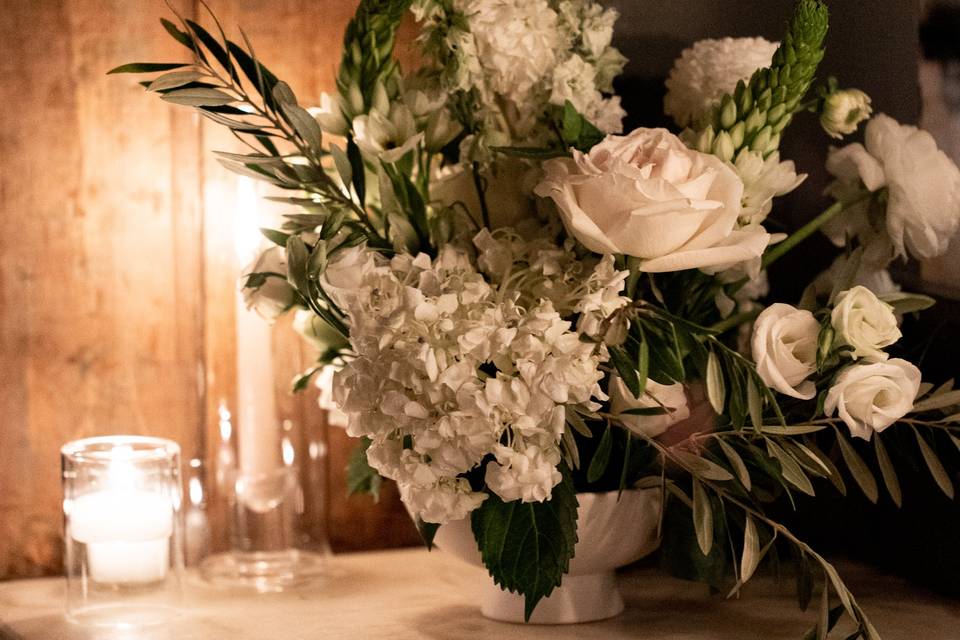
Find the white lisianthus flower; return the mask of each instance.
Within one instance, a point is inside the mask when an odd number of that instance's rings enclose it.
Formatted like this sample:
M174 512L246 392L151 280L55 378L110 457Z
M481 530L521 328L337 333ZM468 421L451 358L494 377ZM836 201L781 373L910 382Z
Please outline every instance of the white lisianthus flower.
M684 384L680 383L665 385L651 379L647 380L643 396L639 398L635 397L620 377L615 374L611 376L609 385L610 409L611 413L617 416L617 420L634 433L654 438L662 434L675 424L691 416ZM624 414L623 412L632 409L655 409L658 408L666 409L666 413L659 415L640 415Z
M869 192L887 188L885 230L895 255L905 256L908 252L916 258L929 258L942 254L960 225L960 170L937 146L931 134L912 126L900 124L888 116L881 113L870 120L866 128L864 145L854 143L838 149L831 149L827 161L827 170L837 178L828 188L828 193L839 198L860 188L861 183ZM868 249L876 232L864 206L824 228L835 244L842 246L847 235L858 235Z
M468 516L470 512L478 508L487 497L485 493L472 491L467 480L461 478L441 481L432 486L421 486L410 484L403 484L399 486L402 500L410 511L425 522L439 524L460 520Z
M771 238L760 225L736 230L744 184L731 169L716 157L690 149L678 138L667 130L638 128L626 136L608 136L586 154L574 150L573 158L556 158L544 162L545 179L535 188L536 195L552 198L569 233L595 253L620 253L640 258L640 269L650 272L665 272L730 265L760 257Z
M667 93L664 99L664 111L681 127L692 126L728 93L733 93L739 80L747 80L758 69L769 66L779 43L771 42L759 37L749 38L728 38L719 39L705 39L684 50L674 64L666 83Z
M786 304L776 303L764 310L755 320L751 344L753 357L757 371L764 383L783 394L800 399L811 399L816 393L815 384L807 379L815 370L820 326L813 314L805 310L800 310Z
M741 224L761 224L771 211L773 198L789 193L798 187L806 178L808 174L796 174L794 161L780 161L779 150L764 158L763 154L745 148L739 152L731 165L744 183L740 220Z
M831 93L825 98L820 120L822 128L833 138L839 139L856 131L860 123L870 117L872 110L870 97L863 91L856 89L847 89Z
M894 343L902 336L892 306L882 301L866 286L856 286L839 294L831 315L831 323L841 344L849 345L854 348L850 354L853 359L863 358L869 361L882 361L889 357L882 349Z
M493 450L497 461L488 463L485 473L485 480L487 487L505 501L521 500L526 503L547 501L552 494L552 488L561 482L562 476L557 467L561 460L560 448L552 443L544 448L529 444L520 447L520 451L500 444Z
M831 416L837 413L849 428L852 436L869 440L874 432L881 432L908 413L913 407L921 381L921 373L913 364L901 359L891 359L883 362L850 365L842 371L828 392L824 406L826 415Z
M241 281L242 292L246 308L255 310L262 318L272 322L290 308L295 300L295 291L287 280L287 267L285 250L278 246L272 246L261 253L244 269ZM250 274L265 274L254 279L255 286L250 286Z
M851 283L854 286L864 286L878 296L901 291L900 286L894 282L890 273L886 268L878 268L862 260ZM832 292L837 281L850 268L848 264L849 259L847 255L841 253L829 267L818 275L811 284L812 293L817 296L826 296Z

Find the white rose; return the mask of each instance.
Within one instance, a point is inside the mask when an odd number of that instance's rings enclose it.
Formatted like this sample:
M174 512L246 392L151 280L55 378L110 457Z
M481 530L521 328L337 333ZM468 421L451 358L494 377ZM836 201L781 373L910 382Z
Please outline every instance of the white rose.
M771 238L759 225L736 230L744 184L733 170L716 157L690 149L678 138L667 130L638 128L626 136L608 136L584 155L575 149L573 158L556 158L544 162L545 179L534 189L537 195L552 198L557 205L567 230L589 249L598 253L620 253L641 258L640 269L650 272L666 272L739 263L760 256Z
M281 315L293 305L295 300L295 291L287 280L287 268L285 250L278 246L273 246L263 252L243 270L241 284L244 301L248 309L253 309L265 319L272 321ZM248 286L250 274L265 274L256 286Z
M911 410L921 382L921 373L913 364L901 359L891 359L884 362L850 365L842 371L829 391L824 406L825 414L831 416L839 410L839 415L849 428L852 436L869 440L874 431L880 432L904 416Z
M875 361L887 360L888 356L882 349L894 343L902 336L892 306L878 299L872 291L864 286L856 286L838 295L831 317L831 323L841 343L854 347L851 356L855 359L862 358Z
M725 95L734 91L739 80L747 80L758 69L769 66L779 43L768 41L762 38L728 38L719 39L705 39L684 50L675 61L666 83L667 93L664 99L664 111L681 127L691 126L713 107Z
M783 394L800 399L811 399L816 392L814 383L806 379L815 371L820 326L813 314L805 310L800 310L786 304L778 303L767 307L756 319L751 342L753 358L758 372L764 383Z
M916 258L929 258L942 254L960 225L960 170L937 146L931 134L912 126L900 124L888 116L881 113L870 120L865 130L865 145L854 143L839 149L831 149L827 161L827 170L838 179L827 188L836 198L851 193L861 184L873 192L886 186L888 193L885 226L895 255L906 255L907 250ZM827 230L836 244L842 244L845 234L858 234L868 246L872 235L866 207L862 207L853 215L846 215Z
M368 274L376 267L376 254L367 249L365 245L359 245L336 252L334 256L327 264L320 280L322 287L335 303L344 309L354 297L363 293L359 290L363 287Z
M610 380L608 393L610 397L610 409L612 414L617 415L619 421L632 432L650 437L656 437L662 434L675 424L688 418L690 414L686 392L682 383L666 385L658 383L651 379L647 380L643 396L639 399L635 397L620 377L614 374ZM669 412L659 415L638 415L624 414L623 412L632 409L651 409L664 407Z
M856 131L860 122L869 118L872 112L870 96L856 88L833 92L825 98L820 120L822 128L832 137L839 139Z

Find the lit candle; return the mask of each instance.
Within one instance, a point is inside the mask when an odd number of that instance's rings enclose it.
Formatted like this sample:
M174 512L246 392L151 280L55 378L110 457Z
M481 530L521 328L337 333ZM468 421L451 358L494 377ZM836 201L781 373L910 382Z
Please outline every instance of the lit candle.
M70 534L75 541L86 545L87 568L91 579L100 583L138 584L156 582L165 579L169 563L170 538L173 531L174 514L170 496L161 492L137 489L136 470L128 458L132 451L127 447L116 447L114 451L117 458L111 462L102 490L77 496L69 506Z
M272 346L272 326L254 311L246 308L242 295L238 290L236 300L237 377L237 426L240 481L237 487L238 497L248 509L263 513L274 507L282 494L283 485L276 481L277 472L282 470L280 426L277 417L274 392L274 372ZM246 265L258 254L263 239L259 229L265 222L261 217L258 205L260 198L255 182L251 178L239 177L237 181L236 225L234 238L237 257L241 265Z

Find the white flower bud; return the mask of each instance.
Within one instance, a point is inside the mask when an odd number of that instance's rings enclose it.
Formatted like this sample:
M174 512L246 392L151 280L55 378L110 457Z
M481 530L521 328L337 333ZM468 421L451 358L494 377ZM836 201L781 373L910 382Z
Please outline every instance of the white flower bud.
M861 358L874 361L886 360L888 356L882 349L898 341L901 335L892 306L878 299L871 290L863 286L856 286L839 294L831 316L831 323L841 343L853 347L851 355L854 359Z
M338 95L334 97L326 93L322 93L320 99L320 107L311 107L307 110L316 120L323 131L333 135L346 136L349 130L348 124L343 114L342 98Z
M272 322L292 306L295 299L295 291L287 280L287 268L285 250L278 246L273 246L263 252L249 265L243 270L242 291L246 308L255 310L260 316ZM251 280L247 277L253 274L265 274L254 280L254 286L250 286Z
M839 139L856 131L859 123L869 118L872 112L871 99L866 93L857 89L847 89L832 93L825 98L820 119L821 125L826 132L833 138Z

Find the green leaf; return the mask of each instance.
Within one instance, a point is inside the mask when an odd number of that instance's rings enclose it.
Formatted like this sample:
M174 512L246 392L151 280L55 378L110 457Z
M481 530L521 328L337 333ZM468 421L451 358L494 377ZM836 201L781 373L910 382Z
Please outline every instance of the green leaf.
M348 462L346 478L348 494L368 494L374 497L375 502L379 500L379 491L382 479L376 470L368 464L366 452L372 442L369 438L364 437L351 454Z
M290 236L291 235L277 230L266 228L260 228L260 233L271 242L281 247L285 247Z
M709 497L700 481L694 478L693 483L693 520L699 547L704 556L708 556L713 544L713 514Z
M329 145L329 151L333 158L338 174L345 189L349 190L353 180L353 169L349 159L344 151L338 145Z
M508 156L540 160L544 160L559 157L564 157L569 155L568 151L561 147L546 147L542 148L530 147L512 147L492 146L491 150Z
M741 560L741 570L740 583L746 583L751 578L759 564L761 558L760 554L759 537L756 525L753 518L748 513L746 516L745 525L743 549Z
M687 451L679 450L671 452L671 455L698 477L708 480L721 481L725 481L732 480L734 476L724 468L709 460Z
M568 405L565 408L566 422L572 426L577 433L586 438L592 438L593 434L579 413L573 408Z
M798 462L786 451L771 440L767 440L767 449L771 456L777 459L780 463L783 476L788 482L804 493L811 496L815 495L814 489L810 480Z
M161 75L152 81L147 87L147 91L158 91L176 88L198 80L204 77L202 74L194 70L187 70L183 71L175 71Z
M749 472L742 458L737 452L732 445L726 443L722 437L715 438L715 440L727 458L735 472L737 477L747 492L751 491L751 480Z
M799 557L796 577L798 606L802 611L806 611L812 598L813 584L813 575L810 561L805 552L799 550Z
M310 115L307 111L298 105L286 103L282 103L281 108L286 119L294 128L299 136L319 155L322 151L322 132L319 125L314 117ZM276 87L283 86L279 82Z
M125 64L114 68L107 72L108 75L112 74L131 73L147 73L165 71L191 66L189 63L143 63L139 62Z
M215 106L224 105L237 102L237 98L217 89L201 88L185 88L175 90L161 95L161 99L165 101L180 105L197 107L204 106Z
M761 397L759 391L755 382L751 376L747 381L747 397L749 413L753 427L758 430L762 429L763 425L763 414Z
M217 39L210 34L201 26L193 20L187 19L185 21L188 27L209 51L225 70L232 70L232 66L226 51Z
M618 492L618 497L620 496L627 485L628 470L630 466L629 462L631 458L631 452L633 439L633 435L628 432L626 435L626 441L624 449L623 462L619 481Z
M160 21L164 28L173 38L184 46L193 51L193 39L191 35L182 31L174 24L165 18L161 18Z
M719 363L719 360L714 351L710 351L708 358L706 370L706 382L708 397L711 405L717 415L722 415L724 409L726 398L726 389L722 370Z
M613 440L611 431L612 427L608 423L601 438L588 468L587 475L588 482L592 483L597 481L604 473L609 463L610 455L612 448Z
M611 360L624 383L637 400L642 396L639 377L631 359L624 350L619 347L611 347L609 351Z
M436 533L440 526L439 524L435 523L426 522L417 517L416 524L419 533L424 543L428 550L433 550L433 543Z
M960 390L946 391L939 394L935 393L926 399L916 403L912 409L912 413L916 413L960 405Z
M868 499L875 504L877 502L879 495L877 484L873 475L861 457L856 451L848 440L839 430L836 430L837 440L844 460L853 477Z
M893 306L895 312L899 314L906 314L920 311L932 307L936 302L935 298L920 294L904 292L893 292L877 296L880 300Z
M940 488L947 497L953 499L954 495L954 488L950 478L936 454L923 437L915 427L913 429L917 442L927 466L932 476Z
M787 436L808 434L818 432L828 428L822 425L804 425L776 426L772 425L770 426L764 426L760 429L762 433L774 435L785 435Z
M495 583L507 590L524 595L525 602L525 621L529 619L540 599L549 596L568 570L577 539L577 499L569 471L561 465L563 480L553 488L551 501L541 503L503 502L498 496L491 494L471 516L472 529L484 563Z
M309 283L307 277L307 263L309 259L309 251L301 238L295 235L291 235L287 240L286 245L288 268L288 281L296 289L308 300L312 298L309 288Z
M883 444L879 432L873 438L879 467L885 484L891 498L898 508L902 506L902 495L899 481L895 470L891 462L885 447Z

